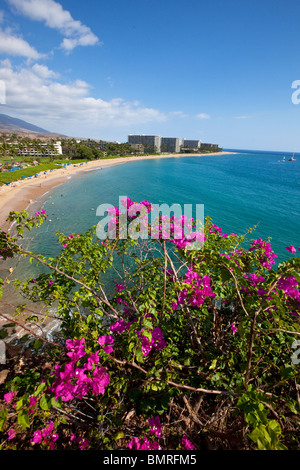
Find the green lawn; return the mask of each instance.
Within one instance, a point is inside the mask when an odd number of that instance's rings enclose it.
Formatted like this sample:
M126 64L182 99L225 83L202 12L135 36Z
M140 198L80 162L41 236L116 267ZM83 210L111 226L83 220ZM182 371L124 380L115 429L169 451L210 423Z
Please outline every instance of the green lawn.
M44 163L37 166L34 166L10 172L1 172L0 175L0 185L1 185L23 179L22 176L30 177L30 176L34 177L35 174L45 171L50 171L48 170L60 168L60 165L58 165L54 163Z

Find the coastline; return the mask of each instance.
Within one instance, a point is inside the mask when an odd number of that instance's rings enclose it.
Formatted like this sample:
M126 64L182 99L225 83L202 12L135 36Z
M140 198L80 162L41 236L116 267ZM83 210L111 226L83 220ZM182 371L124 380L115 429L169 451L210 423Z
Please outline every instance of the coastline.
M112 159L105 159L89 161L83 165L73 163L67 167L58 169L46 174L40 173L38 177L33 179L20 180L13 183L9 186L0 186L0 226L2 230L9 229L9 224L6 219L11 211L20 211L28 209L30 205L36 203L38 199L53 188L66 182L75 174L83 174L88 171L101 169L134 161L139 161L143 160L190 157L198 157L210 155L219 155L234 154L234 152L218 152L207 154L177 154L155 155L149 155L134 157L123 157Z

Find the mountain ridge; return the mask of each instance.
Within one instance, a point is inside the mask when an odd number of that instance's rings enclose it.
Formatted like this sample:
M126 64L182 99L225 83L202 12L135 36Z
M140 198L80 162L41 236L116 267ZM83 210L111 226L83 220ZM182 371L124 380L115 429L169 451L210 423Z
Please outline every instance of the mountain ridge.
M25 135L34 135L35 137L40 136L45 136L50 138L55 136L60 137L58 136L64 137L63 134L52 132L37 126L33 124L18 118L13 117L5 114L0 114L0 133L13 133Z

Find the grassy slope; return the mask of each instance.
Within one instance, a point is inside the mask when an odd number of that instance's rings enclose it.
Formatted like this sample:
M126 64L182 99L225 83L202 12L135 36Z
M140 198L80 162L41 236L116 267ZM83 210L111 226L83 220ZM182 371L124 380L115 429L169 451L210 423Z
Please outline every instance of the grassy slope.
M34 166L26 168L20 170L16 170L11 172L4 172L0 173L0 185L13 182L22 179L22 176L27 176L25 177L33 176L38 173L45 171L49 171L51 169L56 169L60 167L56 164L52 163L45 163L37 166Z

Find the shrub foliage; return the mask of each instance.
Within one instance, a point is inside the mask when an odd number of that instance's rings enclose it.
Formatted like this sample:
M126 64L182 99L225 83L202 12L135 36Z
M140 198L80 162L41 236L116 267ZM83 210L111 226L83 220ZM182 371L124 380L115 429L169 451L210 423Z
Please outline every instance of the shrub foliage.
M299 368L296 348L300 333L299 314L300 309L299 276L300 259L294 255L274 269L276 255L273 251L269 240L250 239L251 229L246 235L226 234L207 217L203 228L204 244L200 250L187 249L190 243L183 233L178 238L178 230L190 221L171 217L167 222L170 233L169 239L164 236L166 227L160 219L157 224L157 237L145 240L135 237L120 237L119 211L115 209L109 229L115 229L117 237L100 240L95 227L82 234L58 234L58 242L62 248L57 258L48 258L26 250L22 245L23 232L43 223L47 216L42 210L30 218L27 212L11 213L9 219L16 222L17 237L1 232L0 249L3 258L26 257L32 262L47 267L41 274L24 282L16 281L16 285L30 301L41 301L49 307L55 305L60 331L52 342L43 337L33 339L32 346L36 349L27 370L10 378L2 387L3 396L0 414L1 449L255 449L278 450L299 448ZM139 211L132 216L127 213L127 224L134 222L137 234L143 223L139 218ZM17 322L17 314L26 312L26 305L17 309L13 322ZM39 316L28 312L29 321L39 321ZM142 201L148 213L152 210L151 203ZM124 206L128 209L133 203L129 199ZM288 250L293 254L296 250L290 246Z

